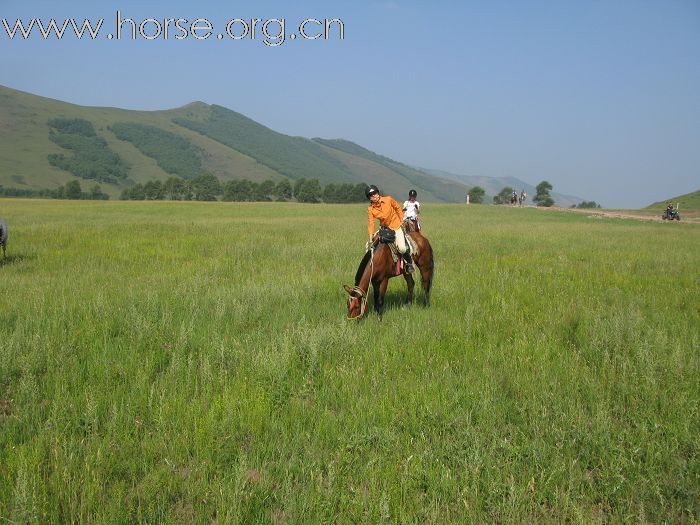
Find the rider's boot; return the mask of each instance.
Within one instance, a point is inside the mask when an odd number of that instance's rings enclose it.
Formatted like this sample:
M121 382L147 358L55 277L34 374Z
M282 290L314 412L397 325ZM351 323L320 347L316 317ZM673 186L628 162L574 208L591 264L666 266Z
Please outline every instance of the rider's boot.
M412 260L411 255L407 250L407 252L403 254L404 270L409 273L412 273L414 270L413 262Z

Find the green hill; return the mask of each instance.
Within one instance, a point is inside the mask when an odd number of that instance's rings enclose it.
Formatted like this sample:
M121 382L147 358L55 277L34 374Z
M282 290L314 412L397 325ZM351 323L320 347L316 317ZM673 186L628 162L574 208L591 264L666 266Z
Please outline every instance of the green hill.
M700 210L700 190L683 195L669 198L662 201L656 202L646 207L646 209L655 210L663 210L666 206L668 202L672 202L675 207L678 203L680 211L684 212Z
M253 181L316 178L324 185L332 183L376 183L382 190L400 199L415 187L423 201L460 202L468 189L465 185L422 172L344 140L309 139L281 134L227 108L195 102L182 107L163 111L135 111L105 107L86 107L37 96L0 86L0 186L25 190L54 189L72 180L79 180L84 189L100 183L104 192L115 198L125 187L155 179L163 181L172 176L191 178L203 171L212 173L222 181L245 178Z
M341 139L330 140L315 138L315 141L326 146L353 156L365 159L376 165L379 165L399 175L410 182L414 188L430 188L430 192L438 199L450 202L462 202L466 193L464 185L450 180L432 176L428 174L386 157L377 154L352 142ZM425 200L424 195L421 195L420 199ZM408 192L403 190L402 194Z

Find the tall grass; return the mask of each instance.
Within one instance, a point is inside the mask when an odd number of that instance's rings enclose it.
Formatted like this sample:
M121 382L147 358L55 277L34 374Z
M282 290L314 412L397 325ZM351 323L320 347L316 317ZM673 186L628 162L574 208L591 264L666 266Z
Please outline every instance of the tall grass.
M448 205L425 207L424 227L436 253L436 277L429 307L401 307L406 285L397 278L390 283L383 322L372 315L359 322L346 321L341 284L351 282L362 254L366 225L363 205L334 205L156 202L64 202L0 200L0 213L12 228L7 261L0 262L0 520L15 523L244 523L697 522L699 516L700 228L690 224L658 224L525 209Z

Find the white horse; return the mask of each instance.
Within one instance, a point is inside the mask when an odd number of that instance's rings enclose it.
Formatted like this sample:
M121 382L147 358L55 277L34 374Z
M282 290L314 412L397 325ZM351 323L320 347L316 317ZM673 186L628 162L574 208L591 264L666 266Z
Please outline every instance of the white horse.
M527 197L527 194L523 191L522 190L519 196L519 206L521 206L522 207Z

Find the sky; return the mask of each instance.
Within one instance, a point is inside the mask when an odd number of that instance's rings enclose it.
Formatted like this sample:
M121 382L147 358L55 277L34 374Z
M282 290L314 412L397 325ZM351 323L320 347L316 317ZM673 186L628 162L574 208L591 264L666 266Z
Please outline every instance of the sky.
M54 1L2 0L0 7L0 85L77 104L145 110L167 109L198 101L226 106L284 134L307 137L343 138L410 165L468 175L517 178L534 185L545 179L559 192L595 201L606 207L634 208L700 189L700 0L628 0L336 1L100 1L75 0L64 5ZM33 19L82 22L104 20L96 39L75 37L70 26L62 38L43 38L35 28L29 38L9 37L2 20L12 29L18 18L26 25ZM340 40L337 21L331 25L328 38L306 39L299 32L299 23L309 20L341 20L344 38ZM129 22L122 24L121 39L115 39L117 14L139 26L145 19L144 35L132 40ZM186 19L187 38L170 21L167 40L164 19ZM205 19L214 27L208 39L206 27L188 31L195 19ZM307 38L319 34L319 25L311 21L304 26ZM272 19L284 20L286 38L279 38L280 24Z

